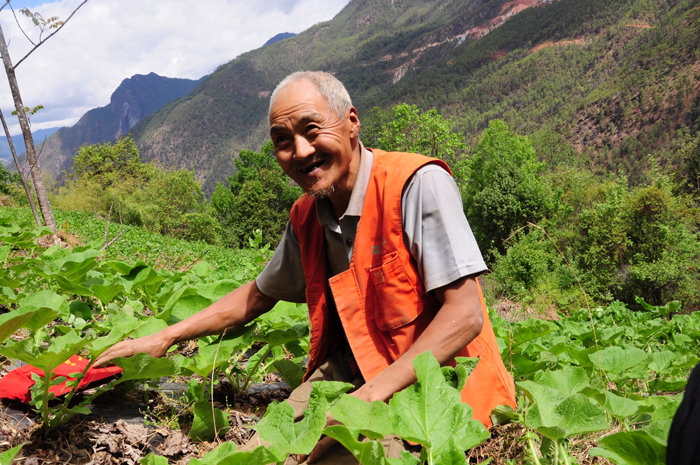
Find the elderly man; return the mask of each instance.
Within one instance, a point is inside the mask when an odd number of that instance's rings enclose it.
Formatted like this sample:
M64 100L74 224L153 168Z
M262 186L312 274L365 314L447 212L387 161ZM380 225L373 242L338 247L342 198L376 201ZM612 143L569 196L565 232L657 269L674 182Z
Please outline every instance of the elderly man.
M367 401L386 401L416 380L411 360L428 349L441 364L448 364L457 356L480 357L480 362L468 380L461 397L474 409L474 417L490 427L490 411L499 404L515 405L514 383L503 365L476 278L486 267L463 212L459 192L444 162L415 154L391 153L364 148L359 140L360 122L345 87L329 73L300 71L285 78L272 93L269 112L270 132L279 166L307 193L294 204L285 236L269 264L256 280L241 287L199 313L152 336L120 343L97 359L97 365L117 357L146 352L155 357L162 356L172 344L238 327L269 311L278 300L308 303L311 328L311 343L306 381L288 399L299 417L303 414L313 381L328 380L352 382L358 387L351 394ZM344 463L342 449L327 437L312 451L308 462ZM389 438L386 443L390 456L397 456L405 445Z

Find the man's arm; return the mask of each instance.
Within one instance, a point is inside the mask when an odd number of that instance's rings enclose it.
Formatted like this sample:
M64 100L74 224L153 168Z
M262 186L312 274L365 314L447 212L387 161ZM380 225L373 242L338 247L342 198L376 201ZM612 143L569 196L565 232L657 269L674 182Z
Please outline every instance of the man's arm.
M435 290L435 295L443 305L433 320L409 350L377 376L358 389L352 394L366 401L387 401L397 392L414 383L416 379L412 360L418 355L429 350L441 365L448 363L477 336L481 333L483 322L483 313L477 284L475 277L464 277L452 283Z
M251 281L231 292L205 309L190 317L155 334L133 340L123 341L113 346L97 358L94 365L98 366L118 357L127 357L144 352L154 357L161 357L166 353L169 347L180 342L209 335L219 334L226 330L240 327L272 309L278 300L267 296L259 290L255 281Z

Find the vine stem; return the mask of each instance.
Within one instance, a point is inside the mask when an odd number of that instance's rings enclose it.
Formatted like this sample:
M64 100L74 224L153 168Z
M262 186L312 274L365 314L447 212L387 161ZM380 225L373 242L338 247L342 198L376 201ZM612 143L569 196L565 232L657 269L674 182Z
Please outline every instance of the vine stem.
M537 457L537 456L532 438L528 438L528 443L532 457L536 465L542 465Z
M228 328L225 328L223 332L219 341L215 355L214 359L214 363L212 369L210 391L212 411L212 418L214 427L215 437L217 443L221 443L218 437L219 432L216 426L216 419L213 394L214 390L214 383L216 371L216 364L220 348L224 337ZM206 382L204 379L204 386Z

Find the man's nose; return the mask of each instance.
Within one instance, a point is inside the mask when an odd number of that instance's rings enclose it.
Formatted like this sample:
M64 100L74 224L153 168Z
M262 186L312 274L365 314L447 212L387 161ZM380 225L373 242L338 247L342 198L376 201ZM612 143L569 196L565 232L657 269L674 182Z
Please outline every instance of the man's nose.
M301 135L295 135L295 157L302 159L307 157L313 154L315 150L313 146L309 141L309 140Z

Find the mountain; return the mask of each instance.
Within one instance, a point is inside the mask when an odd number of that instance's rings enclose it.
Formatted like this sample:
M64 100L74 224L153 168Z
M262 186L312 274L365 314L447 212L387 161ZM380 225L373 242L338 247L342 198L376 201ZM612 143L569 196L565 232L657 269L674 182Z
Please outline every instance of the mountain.
M0 163L14 165L12 158L12 154L7 138L3 136L4 137L0 137ZM42 141L58 130L60 128L50 128L46 129L40 129L33 132L33 137L35 141ZM25 150L24 137L20 134L18 135L12 136L12 140L15 150L18 155L23 153Z
M266 42L263 46L267 46L288 38L294 37L297 34L286 32L282 33L280 33L274 36Z
M464 131L468 141L483 130L492 118L503 118L517 132L531 135L544 147L555 139L588 156L594 169L635 173L648 163L647 156L669 145L678 133L700 129L700 52L700 11L697 0L510 0L352 0L333 20L318 24L291 38L244 54L220 67L187 96L160 109L136 125L132 131L144 159L159 159L163 164L195 169L207 193L234 171L233 159L241 149L258 149L267 137L266 114L271 90L287 73L304 69L332 71L347 87L362 118L373 105L387 108L399 102L416 103L423 110L435 108L454 121L454 129Z
M124 80L112 94L109 105L93 109L84 114L74 126L61 128L49 136L44 143L36 138L37 152L41 151L40 162L43 169L58 176L72 165L72 158L76 148L84 144L92 144L104 141L110 141L129 132L133 126L159 108L190 93L198 85L201 80L180 79L163 77L153 73L146 75L135 75Z

